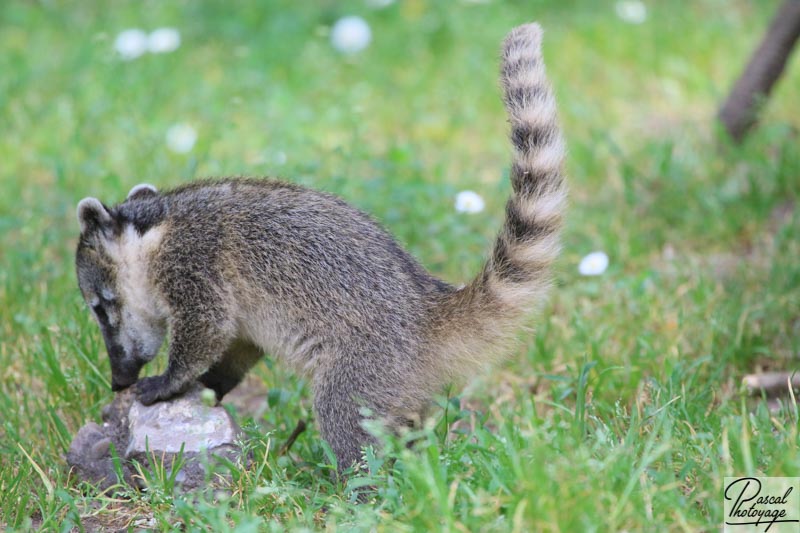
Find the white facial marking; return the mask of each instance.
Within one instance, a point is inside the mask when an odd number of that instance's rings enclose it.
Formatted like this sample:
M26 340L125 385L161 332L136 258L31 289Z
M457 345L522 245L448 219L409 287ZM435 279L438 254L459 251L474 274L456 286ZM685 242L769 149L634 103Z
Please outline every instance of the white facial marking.
M163 227L157 226L140 235L132 225L127 225L118 239L105 241L106 251L115 263L117 267L116 287L122 302L120 321L120 340L127 354L136 353L135 347L139 347L144 352L137 355L150 359L155 356L166 334L166 304L156 289L149 269L153 253L157 250L163 235Z
M112 301L116 299L116 294L115 296L114 292L107 288L103 288L101 292L102 298L107 301Z
M106 315L110 326L115 327L118 325L119 321L119 315L115 310L111 309L110 309L106 311Z
M155 288L149 270L152 255L157 249L163 235L161 226L152 228L143 235L139 235L133 226L129 225L125 229L119 243L118 270L118 287L126 307L137 313L154 317L161 314L163 310L157 301Z

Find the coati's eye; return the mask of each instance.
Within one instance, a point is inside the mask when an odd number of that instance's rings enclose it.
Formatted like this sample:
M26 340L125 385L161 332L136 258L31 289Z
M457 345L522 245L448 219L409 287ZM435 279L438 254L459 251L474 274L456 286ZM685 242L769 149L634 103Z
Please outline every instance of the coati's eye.
M99 303L98 303L91 306L93 310L99 321L103 323L108 323L108 316L103 306Z

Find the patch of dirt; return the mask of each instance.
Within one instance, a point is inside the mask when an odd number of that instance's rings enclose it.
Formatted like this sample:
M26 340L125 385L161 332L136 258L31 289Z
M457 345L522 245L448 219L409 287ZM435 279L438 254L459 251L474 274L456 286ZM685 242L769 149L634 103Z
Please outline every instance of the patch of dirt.
M261 419L264 413L268 408L268 394L269 390L261 377L253 374L248 374L240 384L225 396L222 403L229 406L233 407L238 414L243 417L251 417L257 421Z

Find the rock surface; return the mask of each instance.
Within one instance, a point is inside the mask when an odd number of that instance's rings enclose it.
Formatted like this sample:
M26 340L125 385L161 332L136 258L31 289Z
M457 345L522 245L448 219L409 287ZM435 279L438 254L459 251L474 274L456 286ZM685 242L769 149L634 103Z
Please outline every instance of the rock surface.
M133 461L137 461L145 468L149 468L152 460L162 461L168 471L181 452L184 463L175 480L187 491L205 485L206 472L204 465L216 456L236 461L242 453L235 442L240 430L225 409L219 406L211 407L202 402L201 396L202 388L198 386L179 398L146 406L138 402L130 389L117 394L113 402L103 408L103 426L90 421L80 429L71 444L66 460L81 479L96 485L103 491L119 483L111 449L112 443L120 459L120 468L123 480L129 485L142 486L142 480L137 477Z

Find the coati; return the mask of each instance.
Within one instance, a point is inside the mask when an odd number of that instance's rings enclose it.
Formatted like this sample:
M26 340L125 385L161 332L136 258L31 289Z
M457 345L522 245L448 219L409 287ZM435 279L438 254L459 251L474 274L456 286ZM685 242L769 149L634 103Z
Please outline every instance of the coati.
M336 454L340 470L360 461L362 446L373 441L362 425L364 408L394 429L420 418L432 397L449 383L461 381L506 351L519 326L546 295L549 268L559 253L559 232L566 200L566 186L562 170L565 149L558 123L554 97L547 81L541 51L541 28L535 23L516 27L503 42L501 74L514 154L510 172L513 192L507 203L505 223L481 272L469 284L457 288L432 276L373 219L334 196L276 180L230 179L195 182L163 193L148 185L135 186L123 203L109 208L95 198L83 198L76 208L81 229L75 262L80 289L100 326L111 361L112 391L134 386L139 400L146 405L178 395L198 379L221 399L266 352L309 377L314 396L314 407L321 433ZM142 366L154 357L168 334L170 362L162 375L137 379Z

